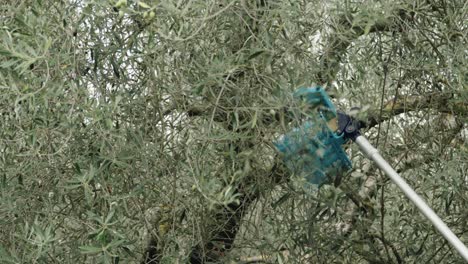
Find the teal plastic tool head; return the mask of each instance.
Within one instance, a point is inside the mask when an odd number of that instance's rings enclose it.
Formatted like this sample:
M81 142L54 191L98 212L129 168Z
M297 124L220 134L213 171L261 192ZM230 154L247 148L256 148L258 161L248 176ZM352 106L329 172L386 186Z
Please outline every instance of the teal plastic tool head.
M320 186L333 180L335 176L352 168L351 162L341 146L348 140L331 129L330 122L336 121L337 113L335 108L326 92L320 87L313 88L300 88L294 93L294 97L306 103L309 108L315 110L318 117L304 122L301 126L294 129L281 137L278 141L274 143L278 150L283 154L283 158L287 167L297 175L304 176L309 183Z

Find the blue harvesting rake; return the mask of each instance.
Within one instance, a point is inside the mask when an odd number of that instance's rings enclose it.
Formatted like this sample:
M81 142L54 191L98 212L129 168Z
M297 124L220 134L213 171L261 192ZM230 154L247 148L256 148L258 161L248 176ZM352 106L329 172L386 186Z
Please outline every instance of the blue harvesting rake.
M335 177L344 173L352 168L352 163L341 146L352 139L364 153L376 163L378 167L388 175L392 180L431 222L436 228L468 263L468 249L440 218L414 191L405 181L383 158L379 153L359 131L360 127L360 122L341 112L337 112L327 93L321 87L299 88L293 96L318 112L318 118L308 121L284 135L274 144L283 155L283 159L287 167L295 174L305 177L309 183L318 187L331 181Z
M332 180L332 176L337 175L352 168L351 162L341 146L349 140L342 134L336 133L337 126L336 122L338 115L336 110L330 99L326 93L322 88L317 87L315 88L300 88L293 96L303 101L314 109L318 110L319 118L313 121L307 121L301 126L284 135L275 145L280 152L284 154L283 158L287 167L296 174L305 177L309 183L319 186Z

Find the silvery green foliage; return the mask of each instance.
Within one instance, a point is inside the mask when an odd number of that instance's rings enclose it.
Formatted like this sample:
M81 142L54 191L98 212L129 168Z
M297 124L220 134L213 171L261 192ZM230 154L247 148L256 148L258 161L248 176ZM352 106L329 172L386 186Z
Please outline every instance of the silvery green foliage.
M84 0L45 1L13 0L2 3L0 13L0 259L7 263L134 263L141 261L149 238L153 237L159 263L185 263L194 256L215 262L246 261L263 256L274 262L301 263L461 263L461 259L397 189L351 146L346 147L354 165L353 171L343 176L340 184L326 186L314 192L304 189L303 180L284 169L271 142L313 113L292 100L290 93L300 86L324 85L334 97L336 106L347 111L354 105L362 108L352 114L368 122L366 133L402 175L464 241L468 243L466 205L467 196L466 99L466 4L462 1L403 1L191 0L144 1Z

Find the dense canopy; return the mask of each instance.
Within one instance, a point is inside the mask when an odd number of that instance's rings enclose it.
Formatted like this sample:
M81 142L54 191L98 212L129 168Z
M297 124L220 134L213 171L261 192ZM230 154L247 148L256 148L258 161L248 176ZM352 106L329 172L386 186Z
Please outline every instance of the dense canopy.
M3 0L0 9L0 224L0 262L13 263L416 263L464 263L458 254L403 195L398 188L351 144L345 146L354 166L351 171L334 176L337 180L314 191L304 188L304 180L285 168L272 142L302 121L291 110L307 111L295 102L291 95L298 87L323 86L331 96L336 106L365 122L363 132L390 162L464 242L468 244L468 174L467 3L461 0L400 0L394 1L362 0L163 0Z

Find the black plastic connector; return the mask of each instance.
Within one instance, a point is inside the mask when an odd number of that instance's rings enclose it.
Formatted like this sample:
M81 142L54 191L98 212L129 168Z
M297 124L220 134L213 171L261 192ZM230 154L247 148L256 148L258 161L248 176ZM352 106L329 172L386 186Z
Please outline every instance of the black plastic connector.
M345 138L350 139L354 141L360 134L360 129L362 125L362 122L353 118L350 116L342 112L338 112L338 130L335 132L340 135L343 134Z

